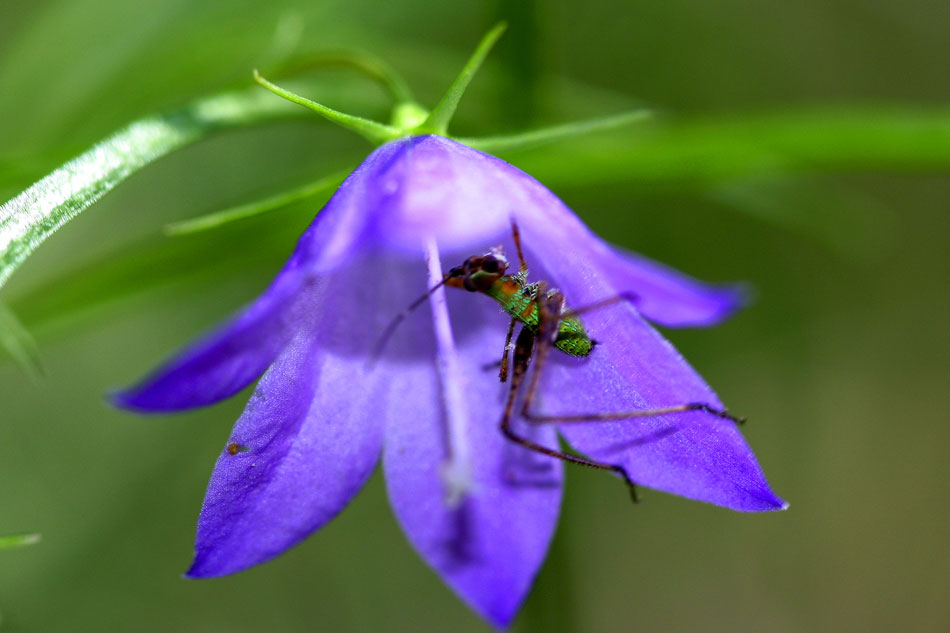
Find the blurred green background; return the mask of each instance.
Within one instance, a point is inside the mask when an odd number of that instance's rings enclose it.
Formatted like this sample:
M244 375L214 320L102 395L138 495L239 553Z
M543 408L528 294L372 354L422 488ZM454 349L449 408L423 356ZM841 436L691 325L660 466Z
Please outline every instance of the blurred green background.
M950 384L948 165L931 149L950 146L950 5L940 0L654 1L375 2L50 0L0 4L0 199L4 200L131 120L217 90L249 85L249 70L295 52L354 49L378 53L406 74L423 104L433 105L488 26L507 18L511 28L464 99L453 129L461 135L494 134L647 104L663 112L660 122L505 156L549 185L601 235L707 280L749 280L757 290L756 304L717 330L666 332L733 410L751 418L745 431L776 491L792 503L785 514L743 515L650 491L635 508L610 477L570 468L562 521L549 557L514 631L945 631L950 624L947 389ZM194 525L210 470L246 397L187 415L141 419L105 406L103 391L133 379L252 297L266 284L322 201L318 198L201 236L163 237L162 225L279 192L357 163L370 149L362 140L313 117L224 133L161 160L136 175L45 243L0 293L37 340L46 375L33 380L4 355L0 361L0 533L41 531L37 546L0 552L0 631L488 631L412 551L390 514L379 476L335 522L278 560L232 577L199 582L180 579L190 560ZM862 152L886 142L834 131L869 112L897 112L908 121L945 112L943 128L868 160ZM387 101L379 87L344 72L313 74L311 96L367 116L385 117ZM808 161L748 148L771 134L806 137L803 153L846 158Z

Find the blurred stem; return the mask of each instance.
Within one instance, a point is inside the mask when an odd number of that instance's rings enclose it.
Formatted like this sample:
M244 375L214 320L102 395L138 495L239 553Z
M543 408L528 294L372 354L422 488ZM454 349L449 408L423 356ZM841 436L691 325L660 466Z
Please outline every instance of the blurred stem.
M497 20L507 23L517 36L508 38L498 44L496 53L508 72L503 75L497 101L498 106L495 118L513 129L524 128L536 118L539 107L539 88L540 68L538 8L538 0L495 0L493 12Z
M41 535L37 533L28 533L24 534L20 534L0 535L0 549L5 549L33 545L39 543L41 539Z
M687 185L703 188L754 176L887 170L936 171L950 169L950 107L881 107L861 106L753 114L742 117L708 118L680 122L668 120L638 127L635 133L606 135L571 147L569 161L559 152L534 152L519 158L518 166L548 182L572 186L599 186L608 183Z
M363 74L383 86L390 94L396 103L414 103L415 99L408 84L397 71L385 61L377 57L366 53L344 52L328 52L296 58L285 65L278 68L274 74L274 78L282 78L314 69L338 67L349 68Z
M8 309L4 304L0 304L0 348L4 348L25 373L35 382L45 373L38 349L30 333L22 324L13 312Z

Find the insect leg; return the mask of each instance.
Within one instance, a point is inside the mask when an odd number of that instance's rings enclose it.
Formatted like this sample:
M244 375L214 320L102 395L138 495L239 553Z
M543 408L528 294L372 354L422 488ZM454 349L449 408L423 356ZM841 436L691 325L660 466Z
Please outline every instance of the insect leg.
M534 423L576 423L609 421L658 416L690 411L700 411L732 422L740 426L746 419L735 417L724 410L713 407L705 403L695 402L655 408L617 412L571 415L544 415L536 414L531 411L531 405L539 384L541 367L553 343L561 321L565 318L576 316L620 302L635 303L638 298L634 293L624 293L575 309L563 310L564 300L560 292L542 300L539 294L539 318L538 335L545 343L538 346L536 368L531 378L521 411L522 416Z
M513 217L511 220L512 235L519 261L519 274L526 277L528 268L524 258L520 236L520 231L516 222Z
M508 396L500 425L500 429L507 439L527 449L568 462L592 468L612 471L620 475L628 486L633 503L638 502L635 485L623 467L591 460L566 453L540 445L517 434L512 428L513 415L517 394L524 377L535 346L535 335L523 326L516 341L513 357L513 366Z
M509 366L509 351L511 347L511 342L515 326L518 321L516 318L512 318L509 327L506 337L502 358L499 371L499 378L502 383L506 382L508 376Z

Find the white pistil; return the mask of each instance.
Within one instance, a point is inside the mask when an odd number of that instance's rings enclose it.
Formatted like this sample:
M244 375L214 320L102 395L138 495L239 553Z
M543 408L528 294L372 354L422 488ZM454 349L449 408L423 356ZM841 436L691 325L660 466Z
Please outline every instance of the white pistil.
M429 301L432 313L437 350L437 364L440 380L446 426L447 461L443 466L441 474L446 488L446 503L451 507L456 507L471 490L473 486L468 438L467 439L468 420L465 396L465 376L461 368L455 345L443 286L431 294ZM443 277L437 244L433 238L428 238L426 245L426 259L430 288L442 282Z

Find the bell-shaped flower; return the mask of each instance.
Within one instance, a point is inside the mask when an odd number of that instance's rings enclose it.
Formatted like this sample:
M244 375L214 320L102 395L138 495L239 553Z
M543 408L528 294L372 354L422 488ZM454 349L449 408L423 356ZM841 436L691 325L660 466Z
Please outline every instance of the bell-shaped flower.
M498 380L497 363L503 352L510 317L487 297L446 287L430 294L428 310L414 310L393 332L376 358L380 339L395 316L445 278L445 271L496 246L513 259L512 220L518 224L531 280L543 280L563 293L572 308L624 293L636 295L635 305L624 301L583 313L584 325L599 345L583 359L553 352L547 358L534 406L546 414L608 413L698 403L724 409L714 392L648 321L672 327L713 325L732 313L742 301L736 286L708 286L650 260L615 249L595 235L546 187L512 165L440 135L410 135L382 144L349 176L301 238L289 260L263 294L223 326L181 352L137 386L116 394L117 405L144 412L175 411L213 404L260 380L218 458L200 514L191 578L235 573L281 554L333 519L366 483L381 457L390 503L412 546L472 608L500 628L513 619L544 559L559 515L564 463L508 441L498 428L510 386ZM753 454L733 422L699 410L650 417L589 423L533 424L516 416L515 429L536 443L557 450L559 432L579 454L622 467L636 484L749 513L785 507L771 490ZM626 502L618 481L618 503Z

